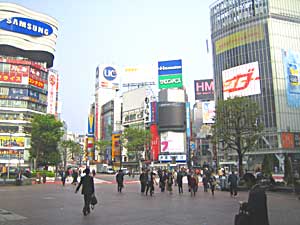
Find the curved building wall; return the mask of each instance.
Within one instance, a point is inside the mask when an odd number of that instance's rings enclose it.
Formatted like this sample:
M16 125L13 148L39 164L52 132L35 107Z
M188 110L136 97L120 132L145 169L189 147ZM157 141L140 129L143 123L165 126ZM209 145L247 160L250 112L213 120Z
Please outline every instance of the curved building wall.
M52 67L53 63L55 49L58 30L58 22L53 18L44 14L38 13L18 5L9 3L0 3L0 50L2 55L10 55L8 56L18 55L29 58L36 61L43 61L47 63L47 68ZM33 36L32 34L28 35L33 29L36 29L40 36ZM48 25L51 27L53 32L51 34L47 31L46 26ZM8 27L7 20L11 22L10 26L11 30L2 29L5 27ZM42 25L39 27L33 27L35 26L33 22L40 24L37 22L42 22ZM20 31L20 27L25 29Z

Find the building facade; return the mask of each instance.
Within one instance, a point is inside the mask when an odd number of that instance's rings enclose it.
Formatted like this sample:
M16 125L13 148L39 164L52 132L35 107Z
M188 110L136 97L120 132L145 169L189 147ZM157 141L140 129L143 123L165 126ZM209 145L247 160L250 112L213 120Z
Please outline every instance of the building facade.
M56 71L49 71L53 64L58 28L58 22L51 17L44 14L38 13L18 5L9 3L0 3L0 166L2 169L8 166L28 166L31 126L31 120L35 114L57 113L58 75ZM47 96L51 87L51 99Z
M216 101L238 96L247 96L258 103L262 112L261 120L265 127L262 138L259 142L258 148L246 156L247 164L253 167L261 162L264 154L275 154L281 168L284 153L288 153L293 160L299 159L300 149L299 141L300 129L300 75L299 71L300 65L300 5L298 0L246 0L240 1L224 0L213 3L210 8L211 34L213 52L215 92Z

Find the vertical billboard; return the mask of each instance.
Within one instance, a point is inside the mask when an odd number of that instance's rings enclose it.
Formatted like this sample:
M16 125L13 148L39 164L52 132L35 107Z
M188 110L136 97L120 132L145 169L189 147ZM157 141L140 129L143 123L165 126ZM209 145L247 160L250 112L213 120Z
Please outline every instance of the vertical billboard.
M160 134L161 148L161 153L184 153L185 151L185 133L181 132L177 132L167 131L168 132L163 132Z
M159 89L170 88L182 88L183 84L182 79L182 61L180 58L179 60L163 61L158 62L158 75Z
M117 156L119 158L121 154L120 143L120 135L119 133L116 133L112 134L112 155L111 157L113 162Z
M49 71L48 76L48 90L47 103L48 101L47 109L47 113L55 115L56 113L57 98L56 98L58 90L57 91L58 85L58 74L53 71Z
M203 123L211 124L214 123L215 111L215 101L209 101L205 102L202 102L203 121Z
M259 71L258 62L253 62L251 63L245 64L222 71L223 89L223 94L224 100L238 96L240 97L245 96L255 95L261 93Z
M152 161L156 161L158 160L158 156L160 151L159 152L160 147L160 143L159 138L158 128L156 124L152 124L150 125L151 139L151 155Z
M300 108L300 54L299 52L287 51L282 49L282 53L284 69L284 73L286 84L286 88L287 102L290 107Z
M214 100L214 84L213 79L207 79L203 80L194 80L195 99L196 100L204 100L208 101L210 100Z

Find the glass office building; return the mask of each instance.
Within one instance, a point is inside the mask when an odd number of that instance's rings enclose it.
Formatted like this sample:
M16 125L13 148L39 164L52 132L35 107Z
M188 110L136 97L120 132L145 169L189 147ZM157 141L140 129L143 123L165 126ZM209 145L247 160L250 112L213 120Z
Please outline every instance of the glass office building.
M274 154L282 163L283 153L289 153L293 160L299 158L300 152L300 0L225 0L214 2L210 7L211 34L214 66L215 95L217 100L238 96L247 96L259 103L262 113L261 119L265 126L263 137L260 141L258 149L245 157L252 166L261 162L263 154Z

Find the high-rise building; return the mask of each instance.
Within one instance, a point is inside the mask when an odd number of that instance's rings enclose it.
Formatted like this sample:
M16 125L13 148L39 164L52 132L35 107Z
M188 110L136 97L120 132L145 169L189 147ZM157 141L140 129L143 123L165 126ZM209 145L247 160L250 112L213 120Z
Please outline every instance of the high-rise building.
M58 75L56 71L49 71L53 64L58 28L58 22L50 16L36 12L15 4L7 3L0 3L0 169L7 166L28 165L28 161L29 155L28 150L30 147L31 119L36 114L44 114L46 113L57 114L57 89Z
M246 0L240 1L220 0L210 6L211 35L213 51L214 75L216 101L237 96L246 96L259 103L262 113L260 120L264 123L265 129L257 150L246 157L250 165L254 167L260 163L264 154L275 154L279 162L279 167L283 165L283 153L289 153L294 162L300 155L300 4L299 0Z

